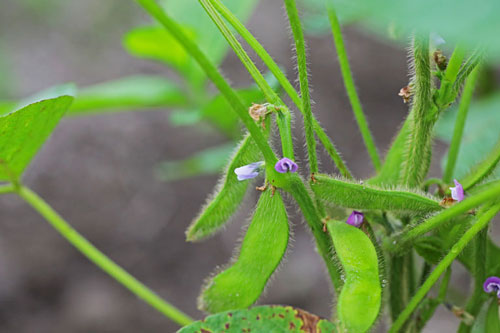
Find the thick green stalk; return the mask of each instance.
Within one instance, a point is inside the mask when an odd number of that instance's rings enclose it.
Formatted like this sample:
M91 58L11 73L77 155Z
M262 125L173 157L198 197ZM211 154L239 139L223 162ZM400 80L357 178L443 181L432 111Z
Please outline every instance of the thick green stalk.
M305 115L302 104L302 100L297 92L286 76L277 64L265 49L258 41L228 8L219 0L210 0L211 3L215 8L231 25L256 53L261 59L278 81L287 94L303 115ZM344 163L331 140L313 115L313 128L318 138L325 148L342 175L348 179L352 179L352 175Z
M167 15L163 9L153 0L137 0L138 3L152 16L168 30L195 60L205 72L209 78L224 96L243 122L252 137L262 152L266 163L273 166L277 161L277 159L261 131L250 116L247 110L239 97L227 82L215 66L200 49L195 43L173 19Z
M467 198L461 202L455 204L451 207L437 214L425 221L399 234L397 234L389 238L386 242L386 249L394 253L402 252L400 251L412 241L418 237L423 235L428 232L439 227L453 218L469 211L488 201L496 199L500 194L500 181L498 181L493 183L483 191L480 192L473 196Z
M427 172L430 162L432 130L436 119L434 115L430 114L432 108L431 87L431 76L429 56L429 42L427 37L415 37L413 46L415 74L414 83L415 90L412 109L413 119L411 126L405 154L406 160L403 166L403 171L401 181L402 184L410 188L415 187L419 187L423 181Z
M486 227L491 220L500 210L500 204L497 204L479 216L477 222L468 229L465 233L457 242L450 251L439 263L410 301L408 305L399 316L388 331L390 333L398 333L405 323L419 304L439 278L452 263L454 260L474 237L482 230Z
M313 119L309 86L308 77L306 53L305 41L299 16L296 5L295 0L284 0L295 44L297 59L297 63L299 75L300 88L302 101L302 107L304 114L304 123L306 142L308 154L310 171L313 174L318 172L318 165L316 147L316 143L313 128Z
M136 279L115 263L101 252L74 229L38 195L26 187L21 186L17 190L18 195L27 202L55 228L59 233L92 262L129 290L148 304L166 316L182 326L190 324L193 320L188 316L161 298L151 290Z
M283 156L294 159L293 144L291 133L291 120L290 113L285 104L271 87L236 38L229 29L210 1L208 0L198 0L227 41L263 93L267 101L280 108L277 118L277 123L279 128L282 145Z
M336 48L342 75L347 94L366 147L376 171L380 171L381 167L381 163L373 137L368 126L366 118L362 109L361 103L358 95L355 86L346 51L344 44L340 26L333 4L333 0L327 0L327 9L332 31L334 42Z
M472 99L479 73L479 67L476 67L467 80L464 89L460 102L457 117L451 142L448 154L447 164L443 176L443 181L447 183L451 182L455 168L456 162L460 148L464 128L469 108L470 103Z

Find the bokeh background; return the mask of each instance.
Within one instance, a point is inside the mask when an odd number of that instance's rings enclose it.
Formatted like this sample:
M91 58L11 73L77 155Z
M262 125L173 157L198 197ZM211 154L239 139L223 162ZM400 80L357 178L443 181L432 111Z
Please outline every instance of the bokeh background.
M81 233L123 267L166 299L197 319L204 315L196 309L196 299L203 281L217 266L226 264L232 254L256 199L255 193L249 194L244 206L225 231L206 241L194 244L185 242L184 232L220 176L205 176L172 182L160 181L154 171L159 162L185 158L198 151L228 141L221 133L205 128L172 126L168 118L169 110L105 114L65 118L25 174L25 182L36 190ZM38 333L79 332L174 332L178 327L142 302L90 263L23 202L14 196L1 196L0 201L0 332ZM173 74L162 65L132 57L123 50L122 36L132 28L150 20L133 1L107 0L65 1L3 0L0 6L0 97L5 98L21 98L54 85L69 82L84 86L132 74ZM384 153L406 114L408 108L397 94L407 83L407 55L404 47L374 36L354 26L347 26L344 33L357 87L379 150ZM356 177L364 178L372 175L372 166L363 145L345 93L331 36L308 36L310 72L315 113L332 138ZM326 317L330 314L332 302L323 264L315 252L312 240L301 218L289 203L294 242L260 304L289 304ZM290 35L281 1L261 1L247 25L292 78L296 75ZM237 88L251 84L251 79L237 58L230 52L222 65L223 72ZM437 316L429 324L426 332L452 332L459 323L450 312L440 309ZM454 276L454 288L465 288L469 282L458 266ZM332 173L337 172L323 153L322 170ZM296 132L298 148L304 147L303 134ZM436 147L437 156L445 152L445 144L438 142ZM438 160L433 162L432 173L440 171ZM301 150L299 161L304 166L304 154Z

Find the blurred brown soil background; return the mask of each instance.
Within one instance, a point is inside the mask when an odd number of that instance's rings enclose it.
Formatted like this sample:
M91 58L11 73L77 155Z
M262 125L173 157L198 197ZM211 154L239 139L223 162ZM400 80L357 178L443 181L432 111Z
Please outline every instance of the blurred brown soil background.
M203 281L218 265L224 265L231 256L257 196L250 194L243 209L224 232L204 242L195 244L185 242L184 232L217 181L218 176L207 176L166 184L155 178L154 169L160 161L184 158L199 150L224 142L225 138L217 133L195 128L176 128L169 124L166 110L65 118L37 157L25 176L25 182L37 191L80 232L99 248L136 277L178 307L196 318L204 316L196 309L196 299ZM173 332L178 327L138 299L90 263L61 237L35 212L15 196L1 196L0 201L0 332L36 333L97 332ZM129 28L147 22L147 17L133 1L27 1L6 0L0 6L0 51L7 73L0 75L3 97L24 97L53 85L71 81L83 86L134 74L172 74L161 65L132 58L123 49L120 38ZM397 93L407 82L407 57L404 49L373 37L351 26L344 30L347 46L359 93L379 150L384 153L408 110ZM357 178L371 176L372 167L363 145L344 90L331 37L308 37L310 71L313 88L314 111ZM323 266L300 215L291 212L294 238L286 259L260 303L291 304L326 317L330 314L332 302ZM261 1L248 26L293 79L296 74L288 28L280 1ZM231 52L221 68L236 87L246 86L252 81L237 59ZM450 313L440 310L439 316L430 323L427 332L453 331L457 324ZM322 169L326 172L335 172L331 162L323 155ZM297 147L303 148L303 135L297 132ZM445 145L438 144L437 149L442 152ZM433 171L437 170L438 163L434 160ZM468 282L458 275L460 283ZM303 120L297 115L297 125Z

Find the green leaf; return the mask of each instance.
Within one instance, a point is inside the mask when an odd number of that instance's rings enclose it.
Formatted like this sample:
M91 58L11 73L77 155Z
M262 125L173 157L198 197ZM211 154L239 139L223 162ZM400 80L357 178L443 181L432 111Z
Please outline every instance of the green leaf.
M444 251L441 243L443 243L439 237L431 236L427 236L418 239L414 244L415 249L420 256L425 259L425 261L431 264L436 265L441 260L444 255Z
M250 225L243 240L237 260L229 268L218 274L208 282L199 299L199 305L202 310L213 313L234 309L241 309L251 306L259 298L265 287L268 280L279 264L285 253L288 244L289 232L288 220L285 207L280 194L269 189L262 193Z
M337 179L324 175L319 174L315 176L316 180L311 186L318 197L328 203L342 207L357 209L376 209L388 211L430 212L442 210L442 208L437 200L425 195L407 191L387 189L383 189L373 186Z
M187 104L187 99L184 91L176 84L170 80L156 76L132 76L98 84L80 89L76 98L70 110L70 114L76 114L108 111L120 111L124 109L135 109L157 107L164 107L181 106Z
M27 106L21 109L6 115L0 117L0 180L16 182L44 142L45 142L73 101L73 97L69 96L61 96L56 98L41 101Z
M368 331L375 321L378 316L381 304L381 296L382 290L379 278L378 259L376 250L371 240L363 231L344 222L338 221L329 221L327 225L336 253L343 268L344 274L344 284L338 298L337 307L338 316L342 324L347 328L347 332L364 332Z
M500 133L498 129L500 126L500 114L498 111L500 108L500 94L496 94L488 98L472 103L470 107L467 122L465 126L459 153L454 174L454 178L459 179L466 177L469 171L480 161L484 160L488 154L493 150L495 146L500 140ZM448 142L451 140L456 116L456 109L445 113L436 126L436 134L439 138ZM500 173L497 168L492 175L496 178L500 177ZM444 157L442 165L446 166L446 157Z
M485 302L480 311L471 329L471 333L493 333L500 332L500 324L498 308L498 302L496 298L491 298L491 301Z
M126 50L131 54L137 57L159 61L174 67L182 72L186 70L190 63L190 56L182 46L178 42L167 30L160 26L146 26L132 29L123 37L123 43ZM187 29L186 31L190 36L195 33Z
M269 306L260 306L245 310L228 311L209 316L202 320L180 329L177 333L196 333L243 332L281 333L286 332L294 333L309 332L314 332L333 333L337 331L333 323L300 309L289 306Z
M200 240L211 235L220 229L238 209L243 200L248 187L251 181L238 181L234 170L239 167L262 160L259 150L252 138L247 134L236 150L235 154L231 158L223 178L215 193L208 202L202 209L198 217L192 223L186 232L187 240L192 241Z
M176 161L168 161L160 164L157 169L157 174L160 179L164 181L175 181L197 176L214 174L220 172L224 167L230 155L235 149L235 143L228 143L201 151L185 159Z

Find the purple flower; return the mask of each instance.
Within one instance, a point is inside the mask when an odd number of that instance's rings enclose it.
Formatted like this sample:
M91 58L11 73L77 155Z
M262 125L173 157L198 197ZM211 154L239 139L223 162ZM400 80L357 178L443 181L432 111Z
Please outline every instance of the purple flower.
M235 169L234 171L237 176L237 179L240 181L250 179L257 177L261 168L264 164L263 160L258 162L255 162Z
M298 167L296 163L289 159L285 157L284 157L277 162L275 166L275 170L280 173L285 173L290 172L295 173L298 169Z
M496 292L498 298L500 299L500 278L495 276L492 276L487 278L483 285L483 288L486 293Z
M347 220L346 223L353 226L358 228L362 225L364 218L364 217L363 213L354 210L350 215Z
M456 180L454 180L455 186L456 187L450 187L451 193L452 198L457 201L459 202L463 200L464 198L464 190L462 185Z

